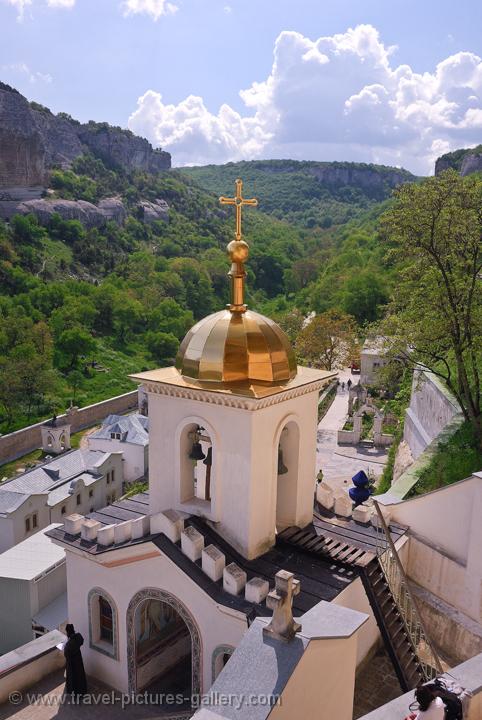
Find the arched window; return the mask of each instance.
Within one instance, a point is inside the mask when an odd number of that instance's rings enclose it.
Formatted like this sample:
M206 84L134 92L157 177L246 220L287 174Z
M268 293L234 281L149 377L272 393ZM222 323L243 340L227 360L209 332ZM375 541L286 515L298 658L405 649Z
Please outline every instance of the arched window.
M212 681L214 682L229 660L235 649L232 645L221 645L217 646L213 652L212 659Z
M117 659L117 612L113 601L105 591L99 588L93 588L89 593L88 599L89 609L89 629L90 647L100 652L113 658Z

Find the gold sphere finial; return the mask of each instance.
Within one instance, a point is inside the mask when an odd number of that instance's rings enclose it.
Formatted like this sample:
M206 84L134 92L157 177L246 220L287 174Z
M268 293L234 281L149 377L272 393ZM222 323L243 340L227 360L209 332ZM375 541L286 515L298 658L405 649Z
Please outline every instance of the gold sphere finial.
M249 245L243 240L233 240L228 244L227 249L231 262L236 263L244 263L248 259L249 253Z
M232 285L231 299L231 303L228 307L233 312L243 312L247 309L244 303L244 282L246 275L244 266L249 254L249 246L242 238L242 227L241 225L243 205L253 206L257 206L258 202L256 198L248 199L243 198L242 193L243 182L240 178L235 181L236 191L234 198L229 198L222 196L219 198L220 204L230 205L234 205L236 212L236 224L235 239L228 244L227 249L232 264L229 273Z

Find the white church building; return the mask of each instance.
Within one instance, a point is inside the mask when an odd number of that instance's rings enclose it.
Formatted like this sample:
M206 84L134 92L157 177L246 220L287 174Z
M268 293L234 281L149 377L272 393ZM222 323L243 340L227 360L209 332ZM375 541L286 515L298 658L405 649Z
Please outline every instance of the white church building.
M316 470L316 435L319 392L336 373L297 366L293 350L284 332L270 319L247 309L243 294L248 246L241 238L240 213L242 203L240 182L235 203L238 223L235 240L230 243L232 298L228 308L202 319L188 333L180 346L176 366L143 372L133 376L147 391L149 408L149 491L92 513L71 515L48 535L66 550L69 620L86 637L83 653L87 674L121 691L135 692L150 688L191 693L207 692L255 618L272 615L268 594L280 569L294 574L301 591L293 597L293 613L299 617L326 602L366 613L357 634L356 663L360 663L380 637L362 581L360 567L373 558L375 529L370 525L357 534L355 521L324 523L330 542L320 541L313 511ZM403 529L399 530L394 540L403 542ZM303 542L296 536L304 528Z

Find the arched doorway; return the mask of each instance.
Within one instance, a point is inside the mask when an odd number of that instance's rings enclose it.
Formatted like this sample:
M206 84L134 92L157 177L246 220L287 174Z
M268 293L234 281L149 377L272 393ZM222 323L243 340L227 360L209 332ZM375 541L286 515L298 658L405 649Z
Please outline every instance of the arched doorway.
M279 531L295 523L296 506L298 487L299 457L299 450L300 436L298 424L294 421L289 421L283 428L280 435L277 453L276 471L277 475L276 520L276 527Z
M140 591L132 598L127 611L127 620L129 692L138 692L148 689L152 692L182 694L187 698L200 693L201 663L201 646L200 633L194 620L183 604L170 593L154 588L147 588Z

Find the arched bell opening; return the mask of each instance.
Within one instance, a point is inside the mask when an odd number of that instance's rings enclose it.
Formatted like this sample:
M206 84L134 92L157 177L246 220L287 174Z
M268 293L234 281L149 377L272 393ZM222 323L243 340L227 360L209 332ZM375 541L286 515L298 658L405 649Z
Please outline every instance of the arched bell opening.
M180 497L181 503L199 500L211 503L213 490L214 470L213 465L215 454L213 450L213 443L208 430L202 424L190 423L184 427L181 434L180 445L181 458Z
M295 523L298 486L299 458L300 433L298 424L294 421L289 421L281 431L277 451L276 473L277 477L276 518L276 527L278 531Z

